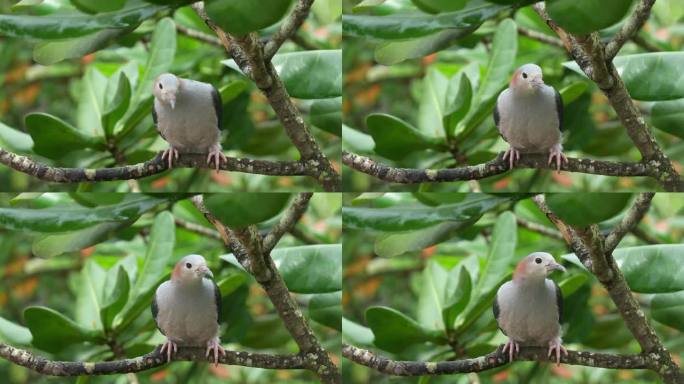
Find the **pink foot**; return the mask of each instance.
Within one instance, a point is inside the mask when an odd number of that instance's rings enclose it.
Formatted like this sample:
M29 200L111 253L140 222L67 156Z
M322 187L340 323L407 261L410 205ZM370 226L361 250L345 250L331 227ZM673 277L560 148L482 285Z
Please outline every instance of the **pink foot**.
M549 348L547 357L551 357L555 349L556 365L559 366L560 364L561 350L566 357L568 355L567 351L562 345L562 341L560 337L556 337L549 342Z
M511 146L510 146L508 150L504 153L503 160L506 160L507 156L509 159L509 168L513 170L515 162L516 161L520 159L520 152Z
M165 349L166 349L167 355L167 361L170 362L172 357L173 353L177 352L177 344L173 342L169 339L167 337L167 340L162 346L159 352L163 354Z
M509 354L509 361L512 362L514 357L515 353L519 352L519 344L510 338L509 338L508 342L504 345L504 349L503 347L502 351L504 354L508 348Z
M557 144L552 147L551 146L548 162L549 165L553 164L555 157L556 169L560 174L560 170L562 163L567 163L568 161L567 157L563 154L562 149L562 144Z
M212 351L214 356L214 365L218 367L219 353L222 357L226 355L224 348L220 345L220 341L218 337L215 337L207 342L206 358L208 358Z
M207 164L211 166L212 160L215 164L215 169L218 174L221 162L227 162L227 158L221 150L221 145L214 145L210 151L207 158Z
M178 150L171 146L170 147L162 152L162 156L161 157L163 161L166 157L168 160L168 168L171 169L173 168L173 160L179 158L179 154Z

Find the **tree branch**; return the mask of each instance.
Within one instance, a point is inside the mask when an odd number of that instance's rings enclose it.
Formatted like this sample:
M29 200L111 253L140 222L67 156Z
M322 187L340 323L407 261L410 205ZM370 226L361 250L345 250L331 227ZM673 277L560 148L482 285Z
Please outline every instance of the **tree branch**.
M176 30L180 33L197 40L214 46L223 47L221 41L216 37L194 29L186 27L180 24L176 23Z
M469 359L434 362L402 361L391 360L374 354L370 351L344 344L342 352L344 357L354 362L373 369L381 373L398 376L411 376L438 375L473 372L480 372L503 366L509 363L507 354L502 352L502 346L498 347L496 351L486 355ZM615 369L647 369L646 358L641 355L620 355L583 351L568 350L568 355L561 355L561 362L566 364ZM514 361L547 361L552 362L555 360L548 357L547 347L521 347L514 357Z
M92 182L122 180L138 179L156 175L168 170L167 162L161 159L161 153L147 162L118 167L94 169L53 167L42 163L37 162L28 157L9 152L0 147L0 162L15 170L35 177L41 180L62 183ZM300 161L270 161L228 157L226 162L221 163L220 169L226 171L277 176L311 176L316 174L307 168L307 163ZM197 168L214 169L206 163L206 155L200 154L182 154L174 164L174 168Z
M264 46L264 59L269 62L277 52L282 44L289 38L295 34L308 16L314 0L299 0L293 11L285 21L281 25L279 30L274 34L269 42Z
M174 221L176 226L201 235L207 237L220 241L222 241L221 235L216 231L199 224L198 224L181 219L175 217Z
M634 204L624 216L621 221L606 238L605 243L605 252L612 252L627 233L635 229L638 224L649 210L652 199L656 193L649 192L639 194L634 203Z
M497 158L485 163L469 166L434 170L428 169L394 168L375 161L367 157L343 151L343 164L384 181L408 184L430 182L448 182L481 179L509 172L508 162L503 160L503 152L498 154ZM561 170L575 172L613 176L650 176L651 173L646 165L642 163L613 162L589 159L568 158L568 162L561 165ZM543 155L524 154L516 164L514 168L555 169L548 165L547 156Z
M558 240L563 240L563 237L561 233L545 226L534 222L529 221L517 216L516 221L518 225L531 231L536 232L544 236L552 238Z
M310 200L313 194L311 193L299 193L292 204L282 216L279 222L274 226L269 234L264 238L262 250L265 253L269 253L285 233L289 232L301 218L307 209Z
M517 28L519 34L546 44L562 48L564 48L564 44L560 39L549 36L541 32L540 32L523 27L519 26Z
M153 352L136 358L101 362L87 362L53 361L35 355L31 352L0 343L0 357L44 375L61 376L81 376L106 375L120 373L140 372L162 366L167 363L165 354L159 352L159 346ZM295 355L274 355L226 350L225 356L219 356L219 362L223 364L270 369L305 369L304 358L301 354ZM212 358L206 358L205 348L181 347L172 357L173 361L213 362Z
M649 18L651 9L655 2L655 0L641 0L636 6L633 14L627 19L618 33L616 33L611 41L605 46L605 55L607 60L612 60L618 53L622 46L642 28L648 18Z

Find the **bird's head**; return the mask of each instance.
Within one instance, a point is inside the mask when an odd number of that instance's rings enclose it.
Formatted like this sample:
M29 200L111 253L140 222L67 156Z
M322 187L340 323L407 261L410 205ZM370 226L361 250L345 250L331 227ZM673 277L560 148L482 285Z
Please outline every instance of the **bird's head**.
M201 282L204 276L205 277L213 278L213 274L206 264L206 260L200 255L189 255L182 258L174 267L171 278L174 281L186 283Z
M169 105L173 110L175 107L176 99L181 81L174 75L169 73L165 73L160 75L154 80L153 91L154 96L162 102Z
M556 270L565 272L565 268L561 265L557 263L551 254L544 252L534 252L524 258L518 263L513 276L514 280L520 281L525 280L530 281L539 280L543 281L550 273Z
M516 70L510 82L510 88L518 93L529 94L538 92L544 85L542 70L537 64L525 64Z

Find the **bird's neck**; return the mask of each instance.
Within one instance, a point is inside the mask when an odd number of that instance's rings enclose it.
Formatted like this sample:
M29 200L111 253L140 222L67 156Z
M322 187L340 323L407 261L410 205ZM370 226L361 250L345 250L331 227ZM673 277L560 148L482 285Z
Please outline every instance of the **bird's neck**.
M542 276L543 277L535 276L525 276L517 274L514 274L513 280L517 285L521 286L530 287L539 286L543 286L546 278Z
M178 278L180 279L171 279L174 284L176 288L186 290L193 290L201 288L203 285L203 278L199 279L185 279L185 280Z

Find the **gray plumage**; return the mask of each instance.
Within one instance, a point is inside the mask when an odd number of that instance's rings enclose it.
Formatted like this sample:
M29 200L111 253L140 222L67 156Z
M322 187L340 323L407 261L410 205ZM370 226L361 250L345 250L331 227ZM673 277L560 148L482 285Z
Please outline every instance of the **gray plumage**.
M541 68L533 64L526 64L519 68L514 74L509 87L499 95L494 110L494 120L500 134L510 146L504 157L508 157L511 169L519 158L521 153L549 153L549 165L555 160L557 169L560 170L561 163L568 160L562 152L562 136L563 104L559 93L553 88L543 83Z
M509 341L506 345L511 361L520 346L549 346L549 356L555 349L557 362L560 362L560 353L565 351L561 344L562 296L560 289L552 280L545 278L548 274L555 270L565 271L563 267L554 260L550 254L543 252L535 252L524 258L517 266L512 281L507 282L500 287L494 301L493 312L500 329L509 337Z
M218 171L221 161L226 161L226 157L221 151L222 104L220 95L216 88L210 84L192 80L179 78L169 73L158 76L153 85L154 102L153 109L153 119L156 127L161 136L169 143L170 147L163 153L163 157L168 159L169 168L173 166L173 160L178 158L180 154L208 154L207 161L210 165L213 160Z

